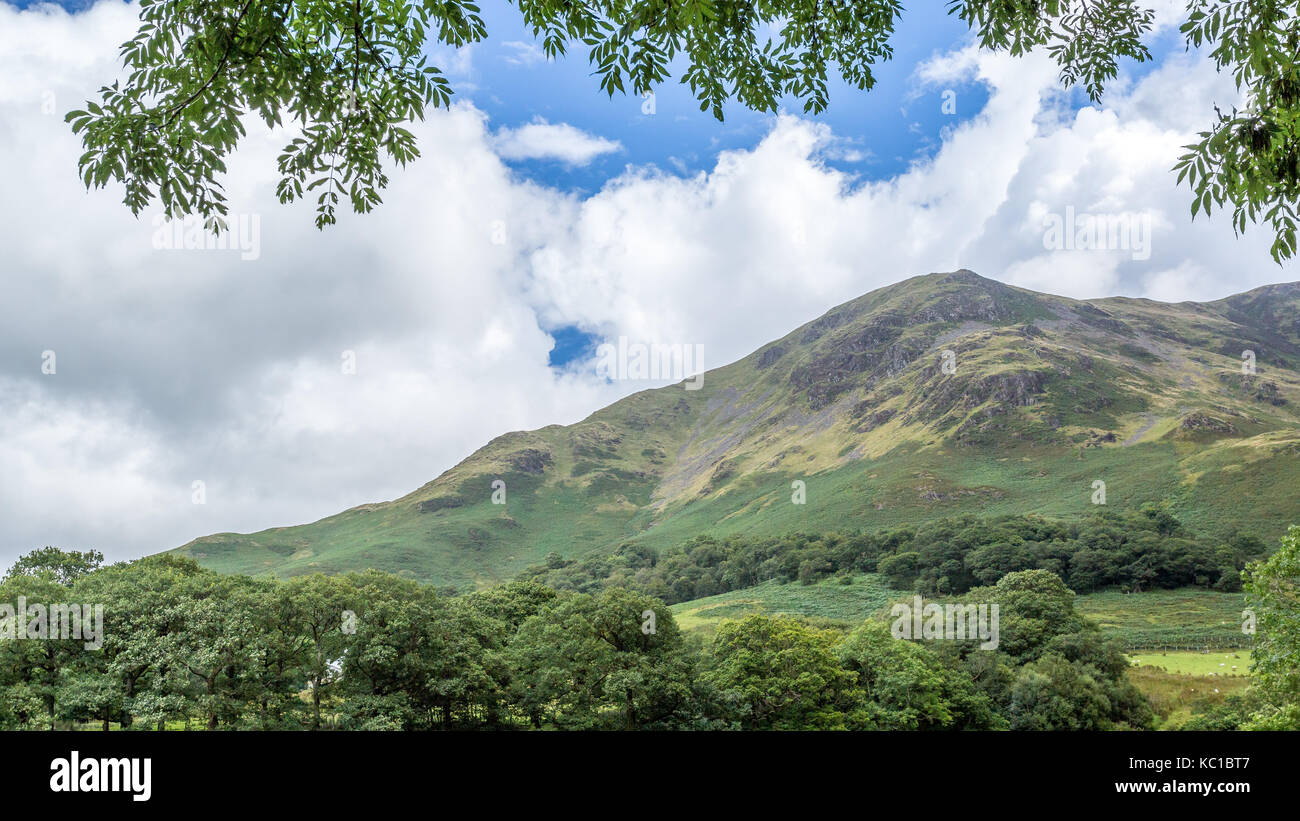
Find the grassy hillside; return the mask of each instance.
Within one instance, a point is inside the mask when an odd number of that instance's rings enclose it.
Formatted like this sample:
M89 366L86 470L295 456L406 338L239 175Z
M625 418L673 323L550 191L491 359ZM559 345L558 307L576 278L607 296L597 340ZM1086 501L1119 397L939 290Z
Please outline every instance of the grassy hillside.
M1190 667L1185 658L1224 660L1220 657L1250 645L1250 639L1241 632L1242 595L1195 588L1126 594L1107 592L1077 596L1075 609L1100 625L1105 635L1119 638L1137 657L1175 672L1212 673L1208 661ZM829 620L850 627L886 609L895 601L910 600L912 592L891 589L879 574L858 574L846 585L837 577L809 585L768 581L756 586L673 605L672 610L682 629L711 634L723 620L741 618L751 613L782 614ZM1244 662L1235 661L1243 674L1249 662L1249 650L1240 650ZM1211 648L1210 654L1177 650L1176 648Z
M504 581L553 552L570 558L613 549L628 540L659 548L703 533L768 535L804 530L884 527L961 514L1038 513L1069 518L1092 511L1093 481L1104 480L1110 507L1166 501L1175 515L1195 531L1226 535L1245 530L1273 542L1300 513L1293 491L1300 465L1300 284L1272 286L1213 303L1166 304L1134 299L1073 300L1017 289L961 271L912 278L851 301L733 364L705 373L700 391L677 385L635 393L576 424L501 435L425 486L398 500L361 506L308 525L200 538L177 550L221 571L285 576L376 567L425 581L471 590ZM1257 374L1241 373L1241 351L1255 351ZM492 482L506 482L507 504L492 504ZM805 482L806 504L792 503L792 481Z
M1079 597L1076 606L1079 611L1100 624L1103 630L1118 637L1132 650L1172 650L1176 648L1224 650L1249 647L1250 637L1242 633L1242 612L1245 605L1242 594L1200 589L1186 588L1177 590L1152 590L1137 594L1110 592L1095 593Z
M685 630L710 634L725 620L742 618L752 613L793 615L810 619L836 622L846 627L858 624L880 610L886 610L892 602L910 597L910 593L890 589L877 574L861 574L850 578L847 585L839 578L828 579L812 585L768 581L753 587L674 605L670 608L680 627Z

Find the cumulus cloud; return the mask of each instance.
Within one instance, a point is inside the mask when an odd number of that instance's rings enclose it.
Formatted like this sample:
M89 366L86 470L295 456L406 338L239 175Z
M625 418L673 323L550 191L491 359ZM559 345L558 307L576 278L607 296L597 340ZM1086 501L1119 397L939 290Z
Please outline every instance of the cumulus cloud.
M645 384L605 382L589 367L558 373L547 365L551 327L574 324L603 338L704 345L706 368L726 364L843 301L914 274L964 267L1015 284L1087 298L1117 293L1166 299L1213 298L1289 276L1271 263L1262 230L1236 241L1226 220L1188 222L1186 196L1167 169L1216 102L1231 103L1232 87L1195 56L1173 58L1142 79L1121 84L1103 107L1073 111L1054 90L1056 69L1042 56L1019 60L961 50L918 72L918 83L973 81L990 89L984 111L947 131L939 151L893 179L866 183L826 163L847 143L871 151L870 135L837 135L818 122L780 115L752 148L721 152L710 170L690 176L644 167L626 169L593 195L576 195L517 178L503 160L552 158L578 166L619 145L545 120L494 132L485 114L464 102L417 125L423 157L394 177L381 209L316 233L308 206L280 207L274 195L274 158L287 136L253 126L228 179L232 209L260 220L260 256L246 262L230 251L157 249L151 215L137 221L116 201L121 191L84 192L75 173L79 147L60 117L116 72L116 47L137 24L131 6L105 1L83 15L0 6L0 171L11 195L0 199L5 297L0 309L0 560L46 543L105 549L114 558L144 555L208 533L296 523L409 492L501 432L572 422ZM1149 259L1114 250L1056 250L1043 246L1045 214L1149 214L1152 227ZM57 373L42 373L43 352L57 353ZM206 505L192 504L195 481L204 481Z
M620 142L589 134L569 124L551 124L539 117L532 122L516 128L500 128L491 141L498 156L508 160L558 160L572 166L585 166L598 156L623 150Z

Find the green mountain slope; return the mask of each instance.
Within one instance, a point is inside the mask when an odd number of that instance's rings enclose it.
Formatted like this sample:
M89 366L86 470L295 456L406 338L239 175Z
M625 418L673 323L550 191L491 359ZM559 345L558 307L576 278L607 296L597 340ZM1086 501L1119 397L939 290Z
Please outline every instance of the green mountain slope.
M286 575L373 567L467 590L507 580L553 551L571 558L636 540L658 548L703 532L775 534L797 530L875 528L964 513L1078 515L1093 511L1094 480L1103 480L1111 507L1164 501L1186 525L1213 533L1252 532L1271 541L1300 516L1295 490L1300 466L1300 283L1270 286L1211 303L1170 304L1123 298L1080 301L1015 288L963 271L912 278L853 300L728 366L706 372L699 391L674 385L633 394L576 424L501 435L428 484L395 501L363 505L308 525L200 538L177 550L221 571ZM1255 351L1257 373L1242 374L1242 351ZM506 505L492 504L492 482L505 481ZM806 503L792 501L794 480L804 481Z

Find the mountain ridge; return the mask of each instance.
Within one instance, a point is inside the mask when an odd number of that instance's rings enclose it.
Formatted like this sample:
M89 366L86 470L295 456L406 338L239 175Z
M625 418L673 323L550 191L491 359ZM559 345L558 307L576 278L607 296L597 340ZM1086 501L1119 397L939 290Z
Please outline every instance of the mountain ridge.
M202 537L175 550L220 570L285 576L376 567L435 583L478 588L506 580L551 552L574 558L636 541L658 548L701 532L775 533L803 529L874 528L958 513L1038 512L1067 516L1088 513L1093 480L1107 481L1111 505L1160 501L1204 531L1226 533L1250 523L1269 539L1300 514L1300 506L1267 484L1294 481L1300 445L1300 282L1269 285L1209 303L1166 303L1122 297L1078 300L1016 288L963 270L912 277L847 301L728 365L707 371L700 390L684 390L682 383L632 393L576 423L502 434L415 491L392 501L364 504L307 525ZM1257 374L1242 373L1242 351L1254 351ZM491 502L496 480L505 482L505 505ZM795 481L805 484L805 504L793 503ZM1250 512L1232 505L1250 497Z

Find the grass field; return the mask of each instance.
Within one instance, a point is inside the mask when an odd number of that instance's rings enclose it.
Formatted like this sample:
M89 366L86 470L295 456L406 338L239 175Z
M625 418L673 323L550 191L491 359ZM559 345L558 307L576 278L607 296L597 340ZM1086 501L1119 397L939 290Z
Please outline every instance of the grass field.
M1242 693L1249 685L1250 652L1246 650L1187 652L1138 651L1130 654L1133 666L1128 672L1128 677L1148 699L1159 719L1161 729L1178 729L1194 715L1219 705L1227 696Z
M1179 651L1171 652L1148 651L1131 653L1129 657L1135 666L1159 668L1169 673L1220 678L1221 677L1248 676L1252 656L1248 650L1237 651L1213 651L1208 653Z
M1079 596L1076 600L1077 609L1101 625L1103 630L1120 638L1129 650L1163 649L1168 651L1241 648L1250 646L1250 637L1241 632L1243 601L1241 593L1225 593L1197 588L1183 588L1175 590L1156 590L1135 594L1105 592Z
M1249 678L1242 676L1195 675L1167 671L1158 667L1143 665L1132 668L1127 676L1147 698L1159 719L1158 729L1176 730L1196 713L1204 712L1220 704L1229 696L1242 693L1249 684Z

